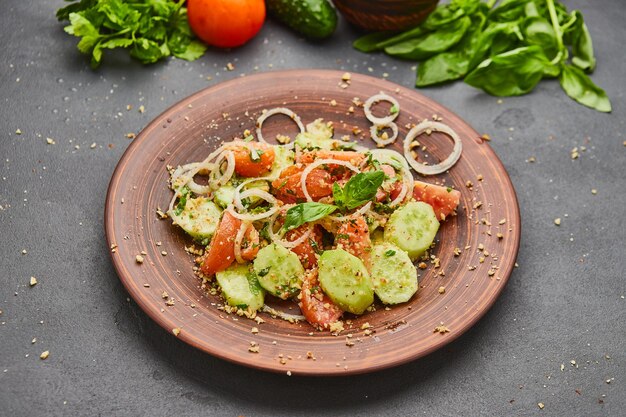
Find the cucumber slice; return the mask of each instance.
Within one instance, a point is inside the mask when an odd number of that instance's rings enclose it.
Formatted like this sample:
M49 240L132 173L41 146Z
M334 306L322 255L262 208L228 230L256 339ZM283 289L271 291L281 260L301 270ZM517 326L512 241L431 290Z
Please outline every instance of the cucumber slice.
M172 218L174 223L181 227L187 233L195 239L203 239L212 237L215 232L221 216L221 211L215 203L205 197L188 198L182 212L178 215L171 211L167 214Z
M254 270L262 287L270 293L282 299L288 299L297 295L301 288L302 278L304 274L304 270L296 254L281 246L276 244L271 244L259 250L254 262Z
M214 191L214 200L217 204L223 208L225 208L232 203L235 190L235 187L229 182L220 187Z
M225 208L233 202L235 187L232 182L228 182L219 188L214 192L214 196L215 202L223 208ZM269 184L265 181L255 181L243 187L244 190L255 188L261 189L265 191L269 191ZM250 197L250 205L253 206L261 200L257 197Z
M251 264L238 264L236 263L225 270L216 273L216 279L221 288L223 297L229 305L253 311L259 310L264 304L264 292L259 283L255 274L251 269Z
M392 243L407 252L410 258L414 260L423 254L431 246L439 227L439 222L436 217L432 206L423 202L409 202L409 203L395 211L390 217L385 227L384 234L384 240Z
M408 301L418 290L417 270L406 252L391 243L381 243L373 246L372 257L372 267L371 276L375 293L382 302L386 304L396 304Z
M344 250L338 249L323 252L318 262L319 273L318 277L321 287L331 300L343 310L356 314L361 314L374 302L374 294L369 274L362 261Z
M275 157L271 172L267 176L271 178L278 178L283 170L289 166L293 165L295 161L295 153L291 150L283 146L274 146Z

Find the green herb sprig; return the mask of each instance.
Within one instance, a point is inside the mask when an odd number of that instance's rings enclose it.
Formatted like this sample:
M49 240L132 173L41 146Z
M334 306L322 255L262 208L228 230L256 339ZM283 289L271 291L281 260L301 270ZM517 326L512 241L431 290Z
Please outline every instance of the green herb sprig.
M203 55L208 47L195 39L187 21L187 9L183 7L184 1L154 0L80 0L58 10L56 14L59 21L70 21L69 25L64 28L65 32L80 38L78 49L83 53L91 56L91 67L96 68L102 63L102 55L104 49L126 48L130 50L130 55L145 64L152 63L171 55L191 62Z
M611 103L605 91L593 83L588 74L595 70L596 62L591 37L580 10L568 12L565 6L556 0L503 0L496 6L497 0L452 0L449 4L441 5L420 25L402 33L378 33L370 34L356 40L352 46L363 52L383 51L391 56L421 62L417 69L416 87L423 87L445 83L464 78L465 83L496 96L515 96L530 93L543 78L557 78L566 94L579 103L602 112L611 112Z
M305 223L317 221L333 213L338 209L342 211L351 210L373 199L385 178L384 171L371 171L357 174L349 179L342 189L336 182L333 186L333 196L335 204L328 204L316 202L309 202L297 204L287 210L282 228L286 231L292 230L299 227Z

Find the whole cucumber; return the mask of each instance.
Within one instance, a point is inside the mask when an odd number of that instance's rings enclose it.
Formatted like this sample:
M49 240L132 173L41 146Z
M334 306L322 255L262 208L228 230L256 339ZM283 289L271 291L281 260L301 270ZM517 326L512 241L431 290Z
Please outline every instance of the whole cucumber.
M269 12L280 21L295 31L310 39L323 39L328 37L334 33L337 23L337 14L333 5L327 0L266 0L266 5Z

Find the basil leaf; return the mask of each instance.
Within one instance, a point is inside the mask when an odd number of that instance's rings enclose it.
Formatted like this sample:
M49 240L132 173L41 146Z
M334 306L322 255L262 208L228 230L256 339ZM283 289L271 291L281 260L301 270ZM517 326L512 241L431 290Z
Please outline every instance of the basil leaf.
M499 50L503 47L512 46L518 43L523 37L517 23L496 23L488 26L480 36L476 43L469 65L469 70L473 69L481 63L484 59L488 57L489 53L494 54L493 50ZM497 38L496 46L494 49L494 42Z
M333 195L336 205L345 210L351 210L367 202L374 198L379 188L385 179L385 175L383 171L371 171L359 173L350 178L342 189L337 183L333 184Z
M552 25L548 20L539 17L526 18L523 24L523 29L522 29L526 42L531 45L538 45L543 49L544 53L548 59L552 59L556 57L559 51L559 47L556 34Z
M489 13L489 19L493 21L500 22L510 22L516 20L525 16L525 8L529 0L504 0L495 8Z
M393 36L394 32L375 32L363 36L359 38L353 42L353 47L358 50L362 52L372 52L382 50L385 46L380 46L381 42L385 41Z
M484 61L465 77L465 82L473 87L480 88L490 94L497 96L513 96L525 94L531 91L543 77L544 71L551 65L538 45L523 47L497 55Z
M385 48L385 52L390 55L406 59L419 60L425 59L437 53L445 51L459 42L471 24L470 17L464 16L449 26L440 29L417 38L408 40Z
M424 28L430 30L435 30L439 28L443 27L457 20L465 15L465 10L461 8L456 4L451 4L443 7L439 7L434 11L428 15L427 19L423 23Z
M571 28L564 36L572 46L572 64L586 72L591 72L595 69L596 63L592 41L589 32L582 15L577 9L571 13L575 16L575 23Z
M611 112L612 109L610 101L604 90L593 83L591 79L579 68L571 65L565 65L562 69L559 79L562 88L570 97L579 103L602 112Z
M420 64L417 70L416 87L422 87L449 82L463 77L469 71L469 62L475 51L478 47L483 27L486 21L486 17L481 11L472 16L472 23L470 27L459 44L447 52L441 53L432 57Z
M337 208L336 206L332 205L315 202L308 202L304 203L301 203L294 206L287 210L287 211L283 228L288 231L296 228L307 222L312 222L320 219L334 212Z
M467 72L469 65L469 61L463 52L444 52L430 58L419 65L417 70L416 87L423 87L456 80L463 77Z

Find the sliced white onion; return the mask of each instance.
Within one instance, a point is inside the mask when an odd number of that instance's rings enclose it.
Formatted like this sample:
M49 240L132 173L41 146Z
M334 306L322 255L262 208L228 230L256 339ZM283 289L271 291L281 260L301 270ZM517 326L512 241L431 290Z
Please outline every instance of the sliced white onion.
M412 175L409 169L402 169L402 188L400 192L396 198L389 203L389 207L394 207L399 204L403 202L407 196L408 192L413 185L414 180Z
M397 139L399 131L397 126L394 122L390 122L385 125L379 125L375 124L371 126L370 131L371 137L378 146L384 146L388 145L392 143ZM379 136L379 128L389 127L393 132L391 136L385 139Z
M314 225L310 222L306 232L297 239L292 241L287 240L283 239L284 233L280 234L276 234L274 231L274 223L280 212L274 214L270 220L268 226L268 233L273 243L276 243L288 249L298 246L306 241L312 233ZM284 205L281 211L289 208L295 205Z
M403 144L405 158L415 171L423 175L434 175L442 173L448 170L457 162L461 155L462 147L461 139L455 131L447 125L441 123L428 120L424 120L408 132ZM435 131L444 133L451 137L454 142L454 147L451 154L444 160L438 164L432 165L427 165L418 162L411 156L411 142L417 137L428 130Z
M313 200L308 192L306 185L306 179L313 169L321 165L340 165L346 167L354 172L359 173L360 171L355 166L348 162L344 161L329 159L318 159L313 162L306 167L302 173L301 180L301 187L304 195L308 202L312 202Z
M398 163L403 165L407 170L410 170L408 163L403 155L396 151L391 149L371 149L367 150L372 154L372 158L380 162L380 163L389 165L395 168ZM360 168L364 168L364 166L367 162L366 158Z
M248 221L252 222L264 219L271 216L278 210L278 206L271 207L266 212L256 214L240 213L237 212L231 204L227 209L233 217L237 218L244 221Z
M227 183L232 177L234 173L235 167L235 159L234 154L231 150L226 150L219 155L215 162L213 169L209 175L210 180L209 182L211 189L215 190L219 188L223 185ZM221 173L221 166L224 159L226 158L227 166L223 174L219 178L215 179L214 178Z
M251 222L243 221L235 237L234 244L234 253L236 261L240 264L246 262L241 256L241 247L243 240L243 238L248 228L251 227Z
M234 193L233 198L233 202L236 208L241 211L245 209L242 203L241 191L243 187L251 183L259 181L270 181L273 179L269 177L261 177L257 178L251 178L244 181L236 187Z
M301 133L305 132L305 128L299 116L291 110L283 107L271 109L262 114L257 120L256 125L256 129L257 139L259 142L268 143L263 137L262 132L262 126L265 120L270 117L276 114L283 114L291 118L297 125Z
M227 210L235 217L241 220L252 222L264 219L270 217L279 210L278 201L274 196L267 192L259 189L249 189L239 194L240 200L251 197L257 197L266 201L272 206L264 212L255 214L243 213L238 213L232 204L227 207Z
M264 304L260 311L262 311L269 314L290 322L299 321L305 320L305 317L302 315L297 315L286 313L283 312L270 307L265 304Z
M343 222L354 218L363 215L371 209L372 203L370 200L369 202L364 205L361 207L356 211L355 212L348 215L342 216L338 216L330 215L326 216L331 220L338 222Z
M364 112L366 117L369 121L375 125L387 125L395 120L399 114L399 105L398 101L394 98L386 94L381 91L379 94L376 94L367 99L364 105ZM389 102L398 109L398 112L389 115L384 117L378 117L373 114L371 108L373 104L380 102L381 101L385 101Z
M203 167L207 166L210 162L221 154L226 148L227 144L223 144L211 153L202 161L196 164L193 168L189 166L193 164L188 164L182 167L178 174L177 178L184 174L187 178L175 187L174 180L171 182L174 195L170 201L168 209L168 213L173 214L173 208L177 199L181 196L181 189L190 182L193 178ZM190 168L187 172L186 167L190 167ZM174 173L178 172L178 167L177 169ZM234 170L234 162L232 165Z

